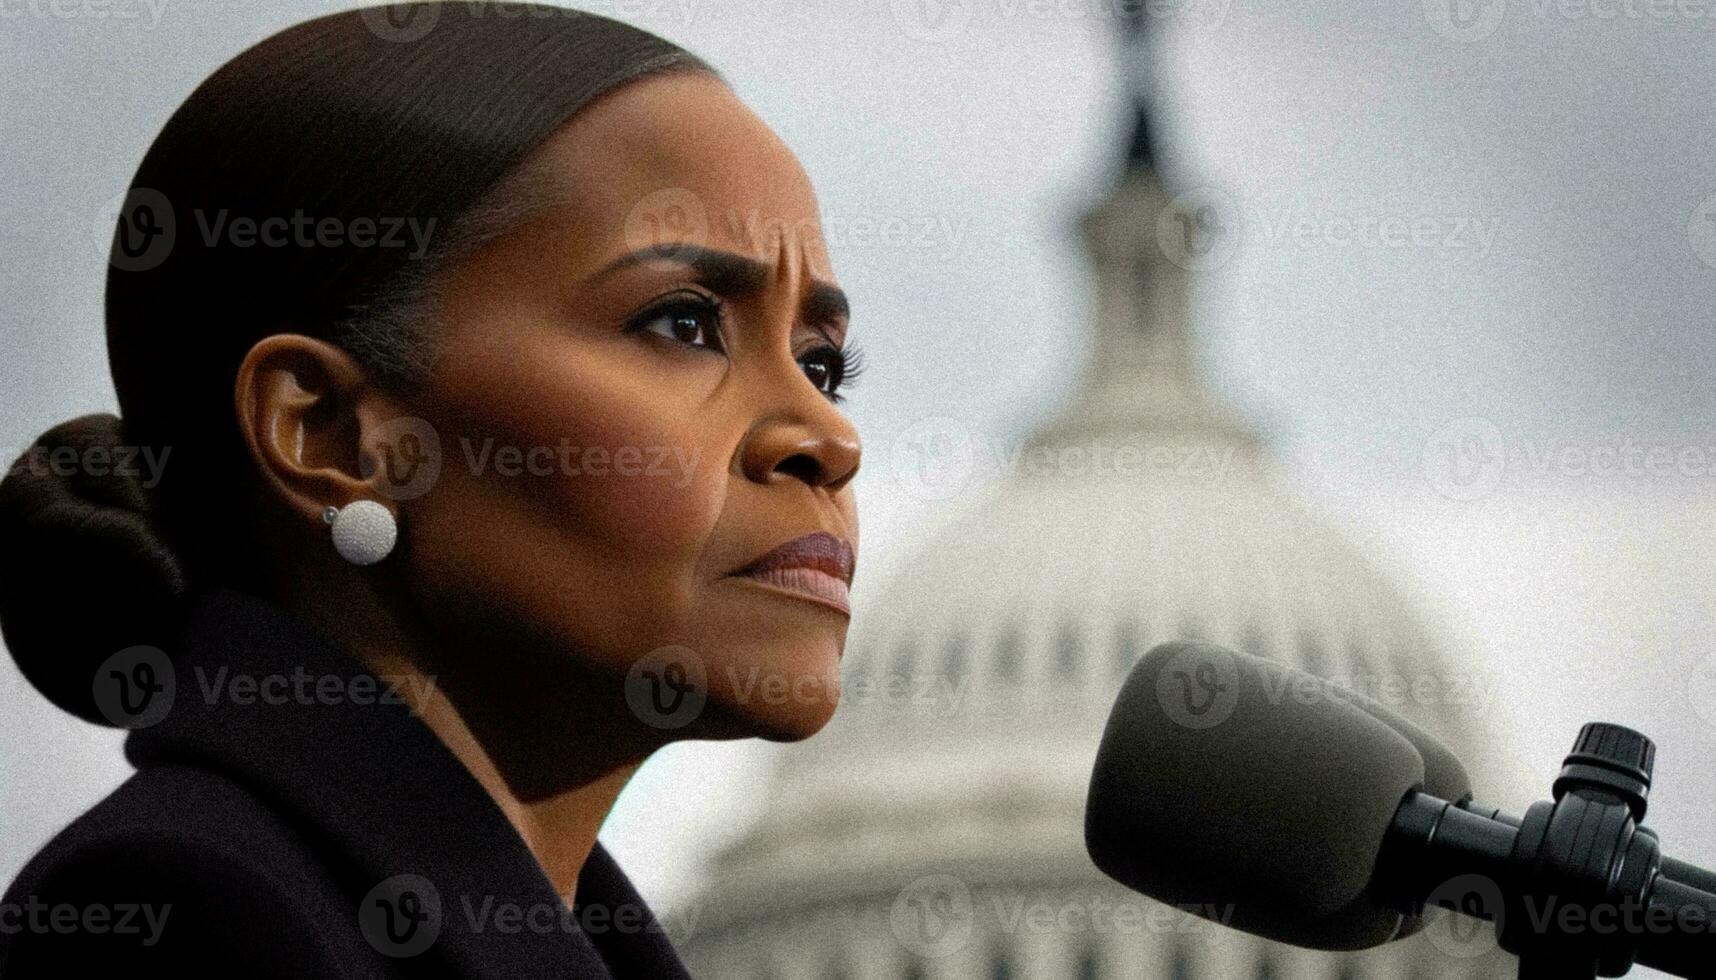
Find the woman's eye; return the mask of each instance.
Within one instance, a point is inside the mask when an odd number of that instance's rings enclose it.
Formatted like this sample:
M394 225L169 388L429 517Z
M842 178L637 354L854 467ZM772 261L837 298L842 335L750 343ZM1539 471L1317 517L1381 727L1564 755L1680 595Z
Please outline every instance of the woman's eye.
M721 350L719 327L720 323L720 311L718 305L708 299L678 299L646 313L632 323L632 329L650 332L688 346L717 350Z
M800 358L800 363L808 379L822 392L837 401L842 400L839 393L858 373L858 353L829 346L812 351Z

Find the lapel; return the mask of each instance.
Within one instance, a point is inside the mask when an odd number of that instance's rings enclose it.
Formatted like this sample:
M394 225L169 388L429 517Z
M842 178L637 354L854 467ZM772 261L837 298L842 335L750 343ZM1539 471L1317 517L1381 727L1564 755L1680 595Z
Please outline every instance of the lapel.
M442 959L459 976L515 978L689 977L659 924L602 844L598 842L580 875L575 909L568 909L500 809L439 738L401 703L384 696L388 688L334 643L269 601L227 588L194 594L173 652L173 704L159 723L128 734L125 755L136 767L185 762L218 771L249 789L330 848L329 862L353 888L353 921L371 937L384 933L377 897L394 913L424 908L422 890L440 903L439 932L426 944L407 929L379 941L426 945L417 956ZM524 928L498 929L496 916L482 914L488 901L491 911L514 906L524 911ZM230 695L235 680L250 685L275 677L243 698Z

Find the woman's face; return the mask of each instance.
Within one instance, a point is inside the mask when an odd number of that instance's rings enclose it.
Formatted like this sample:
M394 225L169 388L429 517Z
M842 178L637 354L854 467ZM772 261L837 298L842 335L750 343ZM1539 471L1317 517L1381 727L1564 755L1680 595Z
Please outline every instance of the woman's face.
M859 465L860 440L837 402L848 317L820 236L817 203L805 173L785 145L718 80L700 74L646 78L610 93L581 112L538 151L538 160L562 187L555 204L451 270L432 378L410 403L440 439L441 472L429 493L400 503L412 591L433 628L518 676L500 685L539 709L542 702L663 736L803 738L824 725L838 698L838 667L850 618L840 599L859 535L851 480ZM789 540L825 533L821 572L798 569L768 579L734 574Z

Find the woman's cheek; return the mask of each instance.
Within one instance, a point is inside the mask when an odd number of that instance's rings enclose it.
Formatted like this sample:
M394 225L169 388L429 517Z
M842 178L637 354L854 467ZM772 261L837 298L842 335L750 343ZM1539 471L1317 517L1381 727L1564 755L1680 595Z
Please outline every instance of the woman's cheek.
M726 488L728 466L711 445L710 435L697 427L657 415L626 411L610 401L599 417L586 416L569 437L581 445L575 473L563 483L566 507L584 518L584 529L612 549L616 569L650 564L650 558L685 571L692 571L720 516Z
M575 344L552 332L531 331L506 350L473 351L462 361L464 376L453 379L451 400L470 427L487 431L498 445L517 445L548 463L549 477L530 481L544 520L612 557L614 569L646 573L651 558L692 564L720 514L728 469L695 378L661 377L646 355L609 344Z

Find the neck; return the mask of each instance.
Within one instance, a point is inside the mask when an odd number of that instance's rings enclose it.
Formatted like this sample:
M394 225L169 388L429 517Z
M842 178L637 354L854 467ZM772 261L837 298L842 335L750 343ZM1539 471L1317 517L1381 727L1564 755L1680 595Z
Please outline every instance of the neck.
M461 710L412 659L392 652L370 651L360 657L374 674L408 678L406 699L412 711L442 740L492 798L524 842L568 908L574 904L578 877L596 842L599 831L623 788L644 760L612 760L582 767L574 778L557 780L555 790L542 796L528 791L518 778L507 778L508 764L480 739Z
M536 658L509 656L486 643L453 650L428 638L433 631L401 622L379 595L359 585L360 601L342 604L339 622L331 622L322 603L288 600L289 608L331 636L362 637L346 646L374 675L394 682L412 712L434 732L496 803L569 909L574 904L579 875L618 796L654 747L615 735L630 728L603 708L620 699L592 696L605 686L587 675L567 656Z

